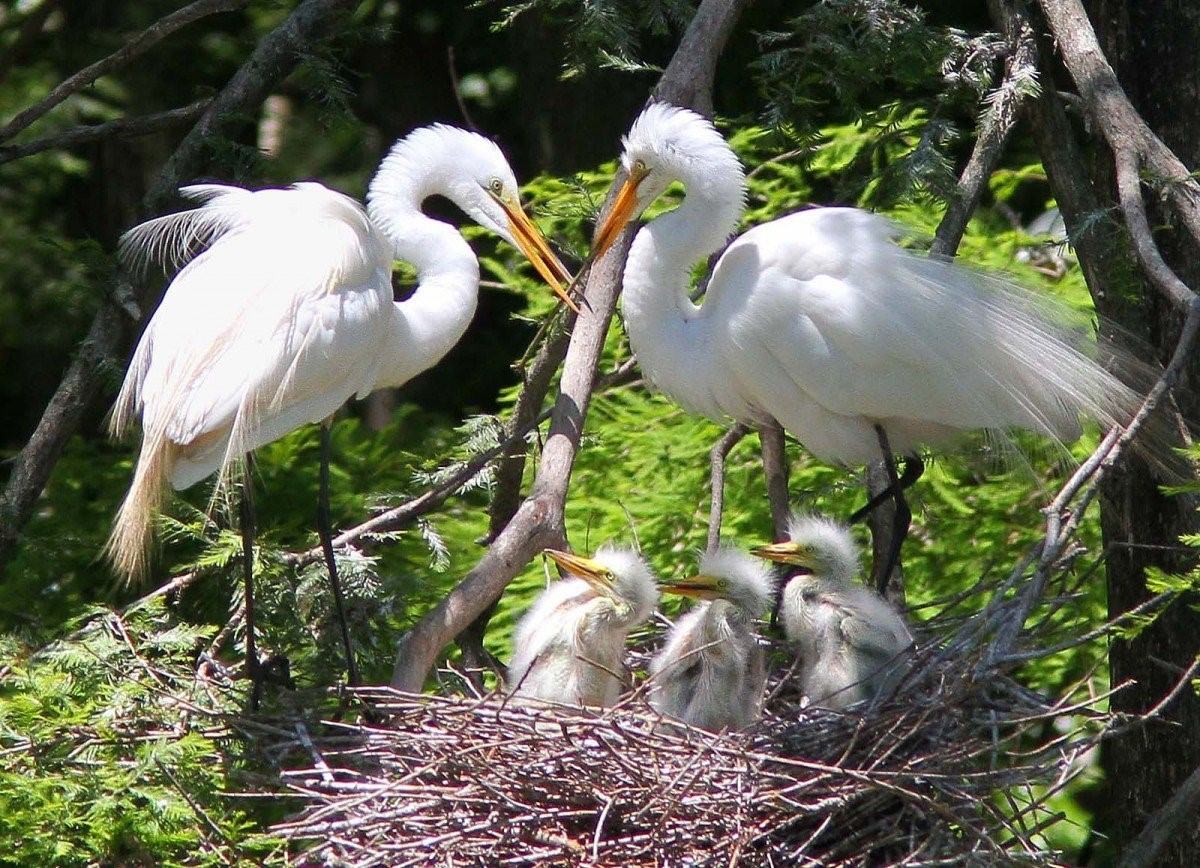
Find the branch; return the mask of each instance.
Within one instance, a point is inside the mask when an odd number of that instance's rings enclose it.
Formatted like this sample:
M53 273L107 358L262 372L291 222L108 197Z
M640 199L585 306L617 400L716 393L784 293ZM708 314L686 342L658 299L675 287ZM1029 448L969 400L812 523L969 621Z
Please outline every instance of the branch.
M743 423L735 423L713 446L710 452L710 473L711 489L710 512L706 551L711 552L717 549L720 543L721 530L723 515L725 472L725 461L732 449L745 437L749 430Z
M123 118L102 124L81 126L50 136L19 145L0 146L0 164L6 163L50 149L68 149L104 139L129 139L150 134L194 121L211 103L212 99L203 99L189 105L154 114L131 118Z
M9 140L66 99L89 85L102 76L123 66L178 30L205 17L234 10L246 5L249 0L194 0L196 1L160 19L130 40L114 53L74 74L62 82L40 101L21 112L0 130L0 142Z
M1139 834L1124 850L1116 868L1140 868L1154 864L1162 850L1185 823L1193 823L1200 810L1200 767L1197 767L1162 807L1152 814Z
M954 257L970 217L978 207L984 189L1000 158L1017 121L1020 108L1026 95L1015 83L1021 77L1036 68L1036 48L1031 29L1024 27L1009 36L1010 50L1004 78L984 116L970 157L959 178L938 228L931 249L931 254L949 257Z
M559 392L552 415L552 422L532 489L504 530L498 535L480 561L448 595L412 628L399 645L392 682L398 689L419 693L440 651L500 595L511 580L543 548L564 541L563 516L570 478L595 381L596 367L620 289L624 261L633 231L627 227L616 244L596 263L587 278L584 297L588 303L577 320L567 348ZM657 97L675 104L711 110L711 83L717 59L734 24L747 0L703 0L655 91ZM604 211L610 209L619 182L624 178L618 175L609 191ZM709 90L697 89L707 81Z
M1132 152L1147 169L1167 182L1168 198L1196 241L1200 244L1200 188L1185 165L1152 131L1126 96L1113 69L1104 56L1095 32L1080 0L1038 0L1057 42L1063 61L1075 82L1087 108L1116 155Z
M125 340L125 313L117 299L134 294L127 278L121 276L111 296L101 306L77 354L52 397L28 443L15 458L12 472L0 501L0 571L15 547L16 541L68 439L74 433L85 410L101 388L113 359L118 356ZM277 81L293 70L303 50L319 37L336 13L354 6L353 0L304 0L277 28L263 38L164 165L155 184L142 201L142 211L147 214L159 212L173 198L179 185L196 176L211 155L207 144L262 101ZM162 289L144 306L144 316L150 315Z

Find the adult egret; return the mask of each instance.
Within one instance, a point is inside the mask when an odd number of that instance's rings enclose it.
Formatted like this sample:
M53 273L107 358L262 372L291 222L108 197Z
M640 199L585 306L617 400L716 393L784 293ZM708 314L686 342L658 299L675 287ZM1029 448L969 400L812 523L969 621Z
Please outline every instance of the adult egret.
M737 549L722 548L706 553L700 561L700 575L681 581L664 583L662 590L706 601L679 618L667 638L666 644L650 664L650 703L658 712L694 726L712 731L743 729L759 717L766 676L765 656L753 622L769 608L774 598L774 581L769 567Z
M884 217L853 208L813 208L749 229L729 246L715 264L702 306L690 301L687 284L694 265L722 247L735 228L744 208L745 178L737 157L709 122L692 111L654 103L642 113L623 142L622 165L628 175L593 243L593 257L605 252L620 232L674 181L682 182L686 195L678 208L649 222L634 238L624 271L623 312L631 344L646 377L689 410L718 420L728 416L750 425L777 421L819 459L854 466L884 456L897 506L895 542L884 577L890 574L911 518L901 490L921 475L917 447L945 443L967 430L1027 428L1064 443L1079 436L1081 413L1107 426L1128 421L1140 397L1091 358L1088 339L1068 326L1062 308L1013 285L944 261L910 252L892 243L898 229ZM892 450L907 457L904 481L897 477Z
M905 656L914 641L903 619L886 601L855 581L859 568L858 550L847 526L822 518L794 515L789 520L788 541L755 548L757 556L794 567L796 573L784 584L780 612L786 637L797 646L800 668L798 676L804 694L812 705L836 710L875 696L902 674Z
M118 514L106 550L117 573L129 579L144 575L153 525L168 483L178 491L218 472L218 491L243 455L307 423L327 420L348 398L403 383L440 360L462 336L476 308L480 268L472 250L454 227L423 215L420 207L427 197L441 193L474 219L520 249L559 294L568 275L521 207L515 177L497 146L481 136L440 124L413 131L390 150L370 185L367 207L316 182L256 191L213 183L182 188L183 195L202 202L201 207L145 222L126 233L122 253L135 262L156 259L181 263L200 244L206 247L175 276L136 348L112 415L111 430L119 437L140 413L144 438L131 486ZM322 425L318 527L335 596L351 683L358 682L332 551L327 506L329 433ZM253 627L252 522L249 479L244 488L242 516L246 590L248 675L258 673ZM407 301L394 302L391 275L394 258L412 263L420 281Z
M651 616L660 597L654 577L644 560L630 549L602 547L590 558L553 550L544 552L568 574L545 590L520 622L514 636L514 653L509 668L509 693L520 698L576 705L606 707L615 704L623 687L625 642L630 630Z

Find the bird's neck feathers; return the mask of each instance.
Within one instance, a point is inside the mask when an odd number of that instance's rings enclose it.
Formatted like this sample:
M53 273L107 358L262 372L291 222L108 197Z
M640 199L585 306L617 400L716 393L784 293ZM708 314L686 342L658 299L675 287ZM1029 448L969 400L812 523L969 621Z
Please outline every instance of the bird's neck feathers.
M671 172L681 181L685 190L684 200L677 208L651 221L636 236L628 258L623 296L625 309L636 317L688 319L696 316L700 310L689 298L689 278L694 265L722 248L734 233L744 207L745 185L741 167L730 151L728 162L717 166L682 165Z
M431 195L447 193L450 183L445 167L434 157L423 153L428 148L406 146L407 140L397 145L385 158L368 191L368 212L372 221L389 241L393 257L410 263L417 272L418 286L408 299L395 305L391 346L403 351L383 363L377 387L400 385L437 362L459 341L474 315L478 300L479 264L468 243L452 225L430 218L421 211L422 202Z

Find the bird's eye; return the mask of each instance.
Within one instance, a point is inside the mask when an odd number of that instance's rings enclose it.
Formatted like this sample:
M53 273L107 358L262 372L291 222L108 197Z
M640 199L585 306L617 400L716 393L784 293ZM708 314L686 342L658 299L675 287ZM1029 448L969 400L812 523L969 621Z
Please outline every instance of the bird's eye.
M631 174L640 175L644 175L648 172L648 168L645 162L640 159L636 159L633 163L631 169Z
M488 189L495 195L500 195L503 190L503 182L498 178L493 178L488 185Z

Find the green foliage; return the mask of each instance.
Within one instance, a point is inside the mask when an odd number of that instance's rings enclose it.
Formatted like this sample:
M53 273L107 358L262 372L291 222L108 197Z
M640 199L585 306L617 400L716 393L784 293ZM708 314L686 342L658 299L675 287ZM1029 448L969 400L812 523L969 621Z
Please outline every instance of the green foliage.
M273 842L248 835L255 824L236 802L225 796L238 759L226 744L221 715L231 710L221 690L208 689L194 677L195 653L212 639L216 628L195 625L169 616L161 600L153 600L122 618L105 610L90 611L75 636L30 656L28 649L9 637L0 651L0 840L6 841L0 864L62 866L103 864L162 865L257 864L277 847Z

